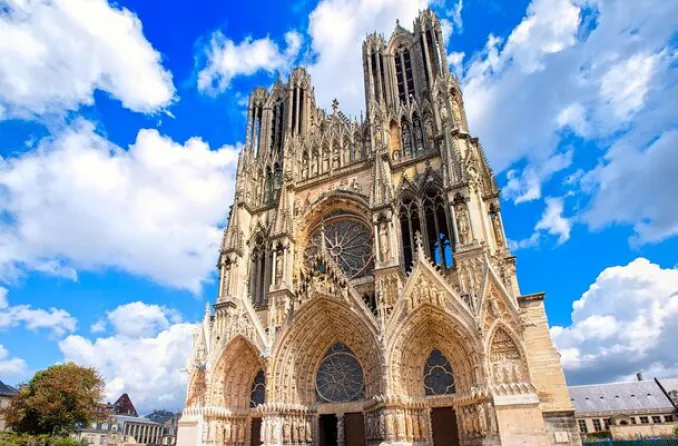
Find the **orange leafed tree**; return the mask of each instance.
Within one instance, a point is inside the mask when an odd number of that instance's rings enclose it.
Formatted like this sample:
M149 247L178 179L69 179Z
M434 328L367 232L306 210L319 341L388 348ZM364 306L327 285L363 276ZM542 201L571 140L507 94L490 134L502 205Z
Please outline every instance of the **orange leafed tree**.
M104 382L95 369L79 366L73 363L66 363L52 366L44 370L38 371L27 384L20 386L19 391L13 398L10 406L6 411L7 422L14 431L33 435L46 434L52 435L57 434L63 435L72 432L78 424L87 425L97 420L99 401L103 398Z

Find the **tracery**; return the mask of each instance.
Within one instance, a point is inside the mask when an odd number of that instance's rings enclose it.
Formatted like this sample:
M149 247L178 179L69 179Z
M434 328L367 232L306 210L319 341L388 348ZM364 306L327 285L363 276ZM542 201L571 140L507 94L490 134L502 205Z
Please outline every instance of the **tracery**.
M352 351L344 343L339 342L332 346L325 355L316 375L316 391L318 400L326 402L341 402L359 400L364 396L364 377L362 367Z
M312 266L315 258L323 249L334 260L348 278L355 278L363 275L372 258L372 237L370 229L362 220L351 216L341 215L335 217L331 217L323 222L312 231L307 247L304 252L305 263L308 268Z

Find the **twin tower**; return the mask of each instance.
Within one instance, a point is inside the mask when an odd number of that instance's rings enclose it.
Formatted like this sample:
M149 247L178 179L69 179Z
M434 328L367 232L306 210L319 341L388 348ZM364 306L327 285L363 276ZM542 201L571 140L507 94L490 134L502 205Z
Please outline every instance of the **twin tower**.
M294 70L286 84L278 80L271 89L256 88L249 98L246 144L239 157L235 195L218 259L219 287L215 305L206 307L204 320L196 329L190 361L186 407L179 425L178 446L247 445L361 446L366 445L580 445L579 435L558 354L550 339L542 294L522 294L504 232L497 184L478 140L469 134L459 82L449 71L439 20L429 9L419 14L411 32L398 24L390 39L373 33L362 43L366 115L360 122L345 116L334 102L331 112L317 108L310 76L302 67Z

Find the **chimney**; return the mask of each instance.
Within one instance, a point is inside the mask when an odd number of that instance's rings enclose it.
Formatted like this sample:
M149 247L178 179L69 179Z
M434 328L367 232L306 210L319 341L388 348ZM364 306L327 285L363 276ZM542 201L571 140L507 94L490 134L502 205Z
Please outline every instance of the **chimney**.
M639 382L643 381L643 377L641 372L637 372L639 373L636 373L636 377Z

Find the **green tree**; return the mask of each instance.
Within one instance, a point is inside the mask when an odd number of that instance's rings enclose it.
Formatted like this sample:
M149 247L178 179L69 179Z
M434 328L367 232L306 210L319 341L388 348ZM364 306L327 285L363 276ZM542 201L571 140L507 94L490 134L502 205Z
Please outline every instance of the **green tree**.
M96 370L92 368L81 367L73 363L53 365L45 370L38 371L27 384L20 386L19 391L13 398L10 406L6 411L7 422L14 431L20 434L42 435L66 435L72 432L78 424L89 424L97 420L99 402L103 396L104 383Z

